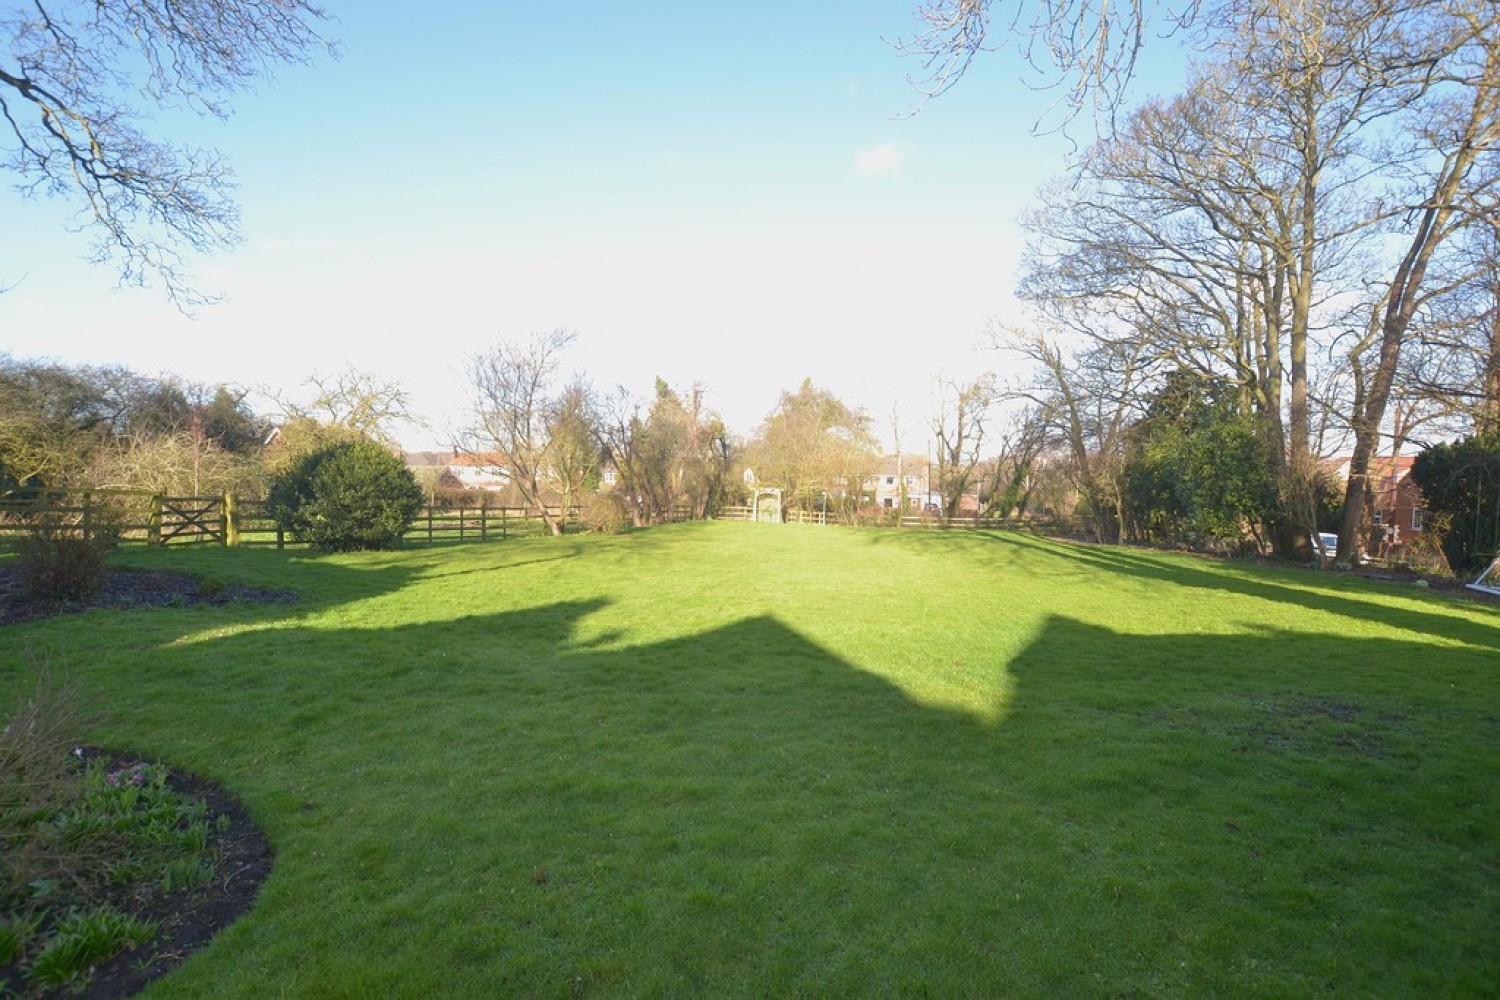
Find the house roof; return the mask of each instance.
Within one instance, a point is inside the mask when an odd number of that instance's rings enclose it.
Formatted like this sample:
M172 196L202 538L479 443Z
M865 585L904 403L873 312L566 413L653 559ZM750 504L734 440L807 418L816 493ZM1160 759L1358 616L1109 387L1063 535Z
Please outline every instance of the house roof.
M483 453L462 453L454 456L445 463L450 467L487 468L504 466L506 463L504 457L494 452L487 452Z
M445 451L427 451L407 452L403 454L405 465L410 468L437 467L446 467L452 459L452 452L444 450Z
M1372 479L1399 482L1409 475L1416 457L1408 453L1395 456L1372 456L1368 473ZM1352 458L1349 454L1323 460L1326 467L1341 479L1347 479Z
M890 455L882 456L876 469L868 474L881 476L894 475L917 475L925 471L929 463L929 459L923 455L913 455L909 454L904 456Z

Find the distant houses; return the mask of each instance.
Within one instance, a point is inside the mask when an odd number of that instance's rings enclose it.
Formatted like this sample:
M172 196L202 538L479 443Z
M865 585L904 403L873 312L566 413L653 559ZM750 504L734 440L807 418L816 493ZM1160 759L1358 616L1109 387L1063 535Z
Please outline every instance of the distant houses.
M942 502L932 494L930 487L930 462L924 455L889 455L882 457L875 471L865 476L862 486L866 501L876 507L887 510L903 509L920 511L929 504Z
M501 490L511 485L511 477L502 457L493 453L468 453L455 450L406 452L404 456L407 467L421 476L424 470L437 470L426 474L436 476L435 486L442 489Z

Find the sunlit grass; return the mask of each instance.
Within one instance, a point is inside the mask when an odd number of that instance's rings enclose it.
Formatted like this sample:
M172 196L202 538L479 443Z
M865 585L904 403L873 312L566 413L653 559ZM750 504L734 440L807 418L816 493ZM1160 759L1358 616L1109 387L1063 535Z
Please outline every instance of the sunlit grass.
M1142 995L1473 994L1499 981L1500 810L1492 786L1500 756L1500 614L1440 597L1321 574L1059 544L1015 535L926 534L698 523L615 537L570 537L320 558L268 552L134 552L130 560L300 591L297 606L101 612L4 630L0 683L20 683L25 645L48 650L109 707L98 738L224 780L243 796L277 847L277 868L254 912L158 987L156 995Z

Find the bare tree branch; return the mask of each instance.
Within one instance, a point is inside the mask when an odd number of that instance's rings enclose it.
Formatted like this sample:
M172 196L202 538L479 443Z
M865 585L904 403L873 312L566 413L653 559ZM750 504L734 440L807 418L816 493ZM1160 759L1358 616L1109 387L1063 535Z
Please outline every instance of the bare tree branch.
M116 265L123 283L159 281L171 300L184 310L214 300L195 289L185 267L186 255L231 247L238 241L238 210L232 198L233 177L217 153L175 145L146 133L144 105L228 117L230 95L267 76L275 63L305 62L322 43L316 27L327 15L309 0L34 0L0 9L0 35L7 43L0 60L0 115L9 131L1 147L23 193L68 197L81 203L79 228L94 234L94 261Z

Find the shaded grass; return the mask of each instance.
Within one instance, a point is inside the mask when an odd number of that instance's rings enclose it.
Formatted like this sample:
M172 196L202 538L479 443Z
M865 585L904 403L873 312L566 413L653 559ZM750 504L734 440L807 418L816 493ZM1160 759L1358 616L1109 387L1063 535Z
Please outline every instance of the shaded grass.
M100 740L145 750L237 788L273 837L278 864L254 912L157 988L157 995L1245 995L1482 993L1499 979L1500 810L1492 786L1500 738L1495 611L1334 577L990 535L928 535L698 523L630 534L320 558L265 552L133 553L130 558L303 593L298 607L98 613L7 630L0 682L18 676L20 642L52 649L109 708Z

